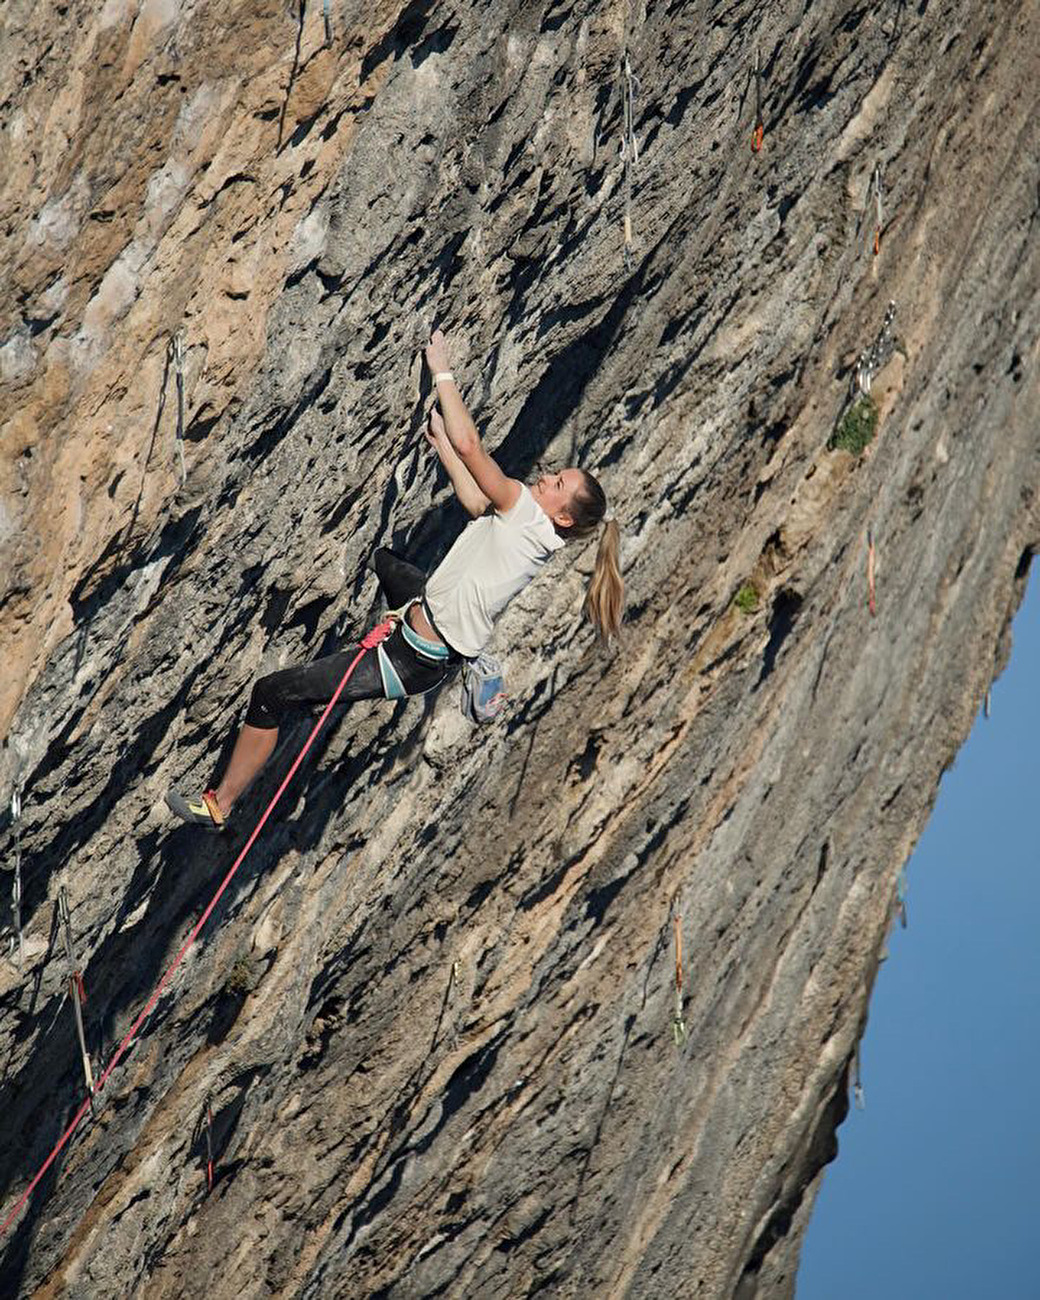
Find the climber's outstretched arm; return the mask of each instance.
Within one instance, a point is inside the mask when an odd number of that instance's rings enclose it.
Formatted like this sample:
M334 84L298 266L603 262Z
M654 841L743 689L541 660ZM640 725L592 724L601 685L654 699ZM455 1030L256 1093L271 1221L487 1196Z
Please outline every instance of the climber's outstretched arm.
M449 441L464 466L471 476L477 488L499 512L506 512L515 505L521 490L520 482L507 476L484 448L471 418L453 381L442 381L438 386L438 397Z
M478 432L453 379L441 378L437 384L437 393L448 440L480 492L500 512L508 511L518 500L522 486L520 482L507 476L482 446ZM434 375L443 375L448 369L447 347L441 331L435 331L426 350L427 363Z
M431 413L425 437L435 450L452 484L460 503L471 517L477 518L483 515L490 503L489 498L483 494L448 438L443 419L435 408Z

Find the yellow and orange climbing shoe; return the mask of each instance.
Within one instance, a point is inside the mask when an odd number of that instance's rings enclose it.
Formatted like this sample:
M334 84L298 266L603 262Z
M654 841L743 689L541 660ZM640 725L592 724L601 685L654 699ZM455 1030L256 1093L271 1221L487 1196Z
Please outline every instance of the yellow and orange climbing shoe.
M212 790L207 791L197 800L188 800L175 790L167 792L166 801L171 810L185 822L218 831L225 830L226 820L217 802L215 794Z

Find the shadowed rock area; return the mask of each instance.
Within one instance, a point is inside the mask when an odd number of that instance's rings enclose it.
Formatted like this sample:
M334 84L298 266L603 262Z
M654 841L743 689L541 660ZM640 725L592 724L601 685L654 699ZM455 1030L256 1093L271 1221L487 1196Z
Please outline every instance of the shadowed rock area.
M22 1296L791 1296L803 1233L836 1133L902 866L1009 645L1009 629L1040 534L1038 5L810 0L797 5L356 0L319 4L71 0L55 10L11 0L0 17L0 539L1 797L22 788L22 818L2 823L4 908L20 844L24 951L0 958L0 1205L6 1218L86 1096L56 903L66 889L95 1076L100 1074L243 844L314 721L301 718L221 839L173 824L162 799L171 783L199 788L219 766L257 674L327 652L372 623L380 608L369 557L386 544L431 567L465 521L420 432L429 401L417 358L434 323L448 334L455 373L487 443L510 475L577 461L601 477L623 531L628 611L621 647L604 654L579 614L594 544L571 543L509 609L495 633L513 702L495 725L471 728L450 684L435 698L338 710L130 1049L1 1241L0 1292ZM890 301L896 313L871 367L878 431L861 456L830 447L861 357L881 336ZM685 1042L674 1042L676 916L683 936ZM634 74L634 152L622 153L624 52ZM764 140L753 152L755 45L760 51ZM183 338L183 440L178 441L176 334ZM632 250L624 252L625 162L630 163ZM867 608L868 531L875 550L876 613ZM881 164L883 210L878 254L873 176ZM212 1113L213 1187L207 1192L206 1108Z

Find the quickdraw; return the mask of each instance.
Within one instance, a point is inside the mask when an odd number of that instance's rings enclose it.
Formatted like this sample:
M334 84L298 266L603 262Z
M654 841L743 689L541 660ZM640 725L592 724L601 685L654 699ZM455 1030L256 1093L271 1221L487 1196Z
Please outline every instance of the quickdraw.
M754 61L752 73L755 93L755 121L751 139L751 148L753 152L759 152L762 147L764 136L764 124L762 108L760 52L757 43L754 52Z
M905 930L908 928L908 916L906 900L906 884L905 871L901 870L897 882L897 888L896 909L900 918L901 928Z
M675 940L675 1012L673 1022L673 1034L676 1046L679 1047L686 1039L687 1035L683 1015L683 981L681 915L676 914L674 922Z
M207 1160L207 1192L212 1191L214 1180L213 1146L212 1139L212 1111L207 1100L206 1111L206 1138Z
M859 1110L865 1110L865 1096L861 1080L860 1065L860 1051L858 1042L854 1051L853 1064L853 1089L855 1106Z
M183 331L178 331L170 338L169 349L169 357L174 370L177 396L177 418L176 443L179 459L181 487L186 481L186 468L184 454L184 338Z
M86 1085L92 1100L95 1093L95 1087L89 1054L87 1048L82 1010L86 1002L86 993L83 979L75 958L72 939L70 914L65 887L61 885L58 895L58 916L62 931L68 968L69 994L74 1008L77 1032Z
M634 130L634 101L635 89L641 84L632 71L627 49L624 54L622 91L623 105L623 136L620 147L620 154L624 167L624 255L626 268L630 265L632 254L632 182L633 170L639 156L638 145Z
M872 182L875 201L875 228L873 246L874 256L879 255L883 221L882 208L882 174L880 160L875 165L872 178Z
M21 920L21 907L22 893L20 828L19 823L22 809L20 782L14 786L11 799L11 812L14 842L14 871L12 883L12 897L11 906L13 926L15 934L12 940L12 947L17 943L19 972L24 969L24 941Z

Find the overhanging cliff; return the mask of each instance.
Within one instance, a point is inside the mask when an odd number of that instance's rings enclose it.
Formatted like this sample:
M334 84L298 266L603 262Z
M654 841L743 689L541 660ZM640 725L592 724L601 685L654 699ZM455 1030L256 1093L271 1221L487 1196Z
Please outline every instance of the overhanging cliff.
M820 1168L834 1153L848 1076L902 866L1007 647L1007 629L1040 537L1038 399L1038 5L683 4L331 4L329 44L318 4L68 3L54 14L16 0L0 19L4 175L0 182L0 462L2 791L20 783L19 837L25 960L0 962L4 1216L85 1095L55 905L64 885L86 988L85 1030L96 1067L111 1057L307 734L296 727L223 841L172 825L161 798L170 784L211 775L259 671L322 653L377 612L371 550L387 543L430 565L463 521L422 442L418 347L434 321L450 336L459 381L489 444L511 474L576 460L600 474L624 531L629 614L620 652L599 654L578 614L592 548L569 549L510 609L497 632L514 704L494 727L470 729L449 687L434 701L353 706L324 736L135 1044L0 1245L4 1294L788 1296ZM891 300L895 323L871 386L878 432L862 456L829 447L861 355L879 336ZM673 1042L675 915L684 941L686 1042ZM622 156L625 51L634 75L634 139ZM764 140L753 152L755 44L761 57ZM177 334L183 342L184 439L177 432ZM206 1190L205 1109L211 1109L216 1181ZM868 532L875 552L876 614L867 607ZM879 253L873 251L876 167L883 187ZM623 255L627 163L632 245Z

